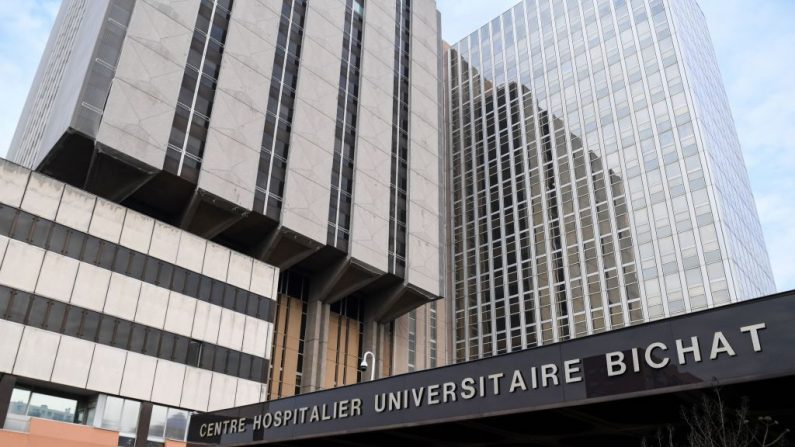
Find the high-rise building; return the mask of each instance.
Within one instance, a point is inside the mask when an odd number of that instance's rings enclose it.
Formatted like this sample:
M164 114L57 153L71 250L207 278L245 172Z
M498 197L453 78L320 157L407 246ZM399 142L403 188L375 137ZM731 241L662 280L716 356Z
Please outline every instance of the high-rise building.
M463 361L540 345L756 297L774 291L774 283L739 143L702 12L694 0L652 0L578 1L524 0L449 48L445 55L451 162L452 299L455 361Z
M0 393L0 401L8 402L8 393L48 393L79 401L81 411L108 396L134 400L132 407L151 405L198 411L236 405L235 388L247 403L352 383L362 379L359 365L365 351L377 377L446 364L446 314L440 299L445 285L444 162L441 57L439 22L434 0L198 0L176 2L157 0L63 0L9 151L10 160L36 172L18 175L48 185L40 195L51 201L30 211L23 202L1 202L10 210L33 220L53 218L39 213L92 202L114 210L113 216L145 216L147 228L168 228L177 242L155 238L139 252L169 249L165 276L134 278L165 289L177 278L174 253L193 252L185 262L230 262L216 281L220 298L187 295L183 306L215 306L209 317L216 332L233 331L235 351L228 362L245 362L247 372L230 375L260 385L255 392L219 380L188 400L181 384L155 376L148 393L126 393L124 386L97 388L90 376L63 382L51 367L63 356L43 357L41 368L29 374L30 337L4 337L18 332L77 345L76 337L100 346L105 333L42 326L38 309L24 316L5 312L1 337L23 362L1 364L6 386ZM268 293L267 327L238 340L247 312L248 287L226 285L227 275L252 263L280 276ZM115 314L126 325L141 323L141 331L168 331L153 307L131 304L134 316L109 313L107 302L122 298L114 288L79 275L74 283L93 290L91 304L80 308L103 321ZM25 288L17 284L16 254L0 267L0 285L17 294L38 294L32 274L46 264L52 250L34 234L16 235L8 246L37 255L26 265ZM177 333L191 343L214 343L228 349L217 335L209 341L195 335L197 307L177 320L194 328ZM73 261L89 262L97 278L118 274L106 260L83 260L78 248ZM256 337L260 370L251 373L251 358L243 356L248 337ZM118 348L153 364L159 354L146 346L137 351L128 345ZM216 249L196 254L180 241L189 241ZM34 299L61 307L51 289ZM208 348L182 362L207 363ZM74 406L57 417L85 421ZM63 191L91 198L73 205ZM99 245L120 244L118 240L100 235ZM135 331L129 343L150 343ZM210 365L213 374L225 374L226 366ZM146 432L137 432L136 445L147 442ZM31 399L25 414L40 407ZM160 295L140 292L140 300ZM129 422L138 416L116 416ZM23 168L7 165L9 173Z

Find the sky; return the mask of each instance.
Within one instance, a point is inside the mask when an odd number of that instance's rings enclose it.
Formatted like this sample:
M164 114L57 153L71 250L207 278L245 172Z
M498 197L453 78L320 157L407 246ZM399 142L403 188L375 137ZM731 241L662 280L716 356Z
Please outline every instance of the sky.
M778 290L795 289L795 188L795 67L795 0L699 0L708 22L748 169ZM61 0L0 0L0 102L0 157L5 155ZM518 0L437 0L437 5L442 14L443 37L449 42L454 43L515 4Z

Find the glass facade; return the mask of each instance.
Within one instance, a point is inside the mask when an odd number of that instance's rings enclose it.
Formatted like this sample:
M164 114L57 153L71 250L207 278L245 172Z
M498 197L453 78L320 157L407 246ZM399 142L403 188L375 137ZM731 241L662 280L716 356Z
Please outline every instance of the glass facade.
M668 2L661 0L612 0L578 1L525 0L451 47L447 54L452 186L454 344L457 362L559 341L744 299L773 291L772 277L737 140L703 20L694 2ZM692 36L677 37L676 27L692 29ZM715 105L716 90L724 100ZM730 201L738 211L726 210Z

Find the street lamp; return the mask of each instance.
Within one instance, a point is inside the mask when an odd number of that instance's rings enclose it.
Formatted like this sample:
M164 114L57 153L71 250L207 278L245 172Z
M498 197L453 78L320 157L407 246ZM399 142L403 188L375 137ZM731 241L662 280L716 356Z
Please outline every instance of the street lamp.
M367 370L368 368L367 356L369 355L371 357L372 365L371 376L370 381L374 380L375 372L376 368L375 361L375 357L372 351L368 351L363 354L362 360L360 364L360 370L363 372Z

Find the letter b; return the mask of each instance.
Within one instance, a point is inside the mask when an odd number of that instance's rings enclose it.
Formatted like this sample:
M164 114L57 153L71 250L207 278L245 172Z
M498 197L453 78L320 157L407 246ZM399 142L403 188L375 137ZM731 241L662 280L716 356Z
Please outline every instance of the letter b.
M624 353L619 351L608 353L606 355L607 372L609 377L621 375L625 373L627 368L624 362Z

